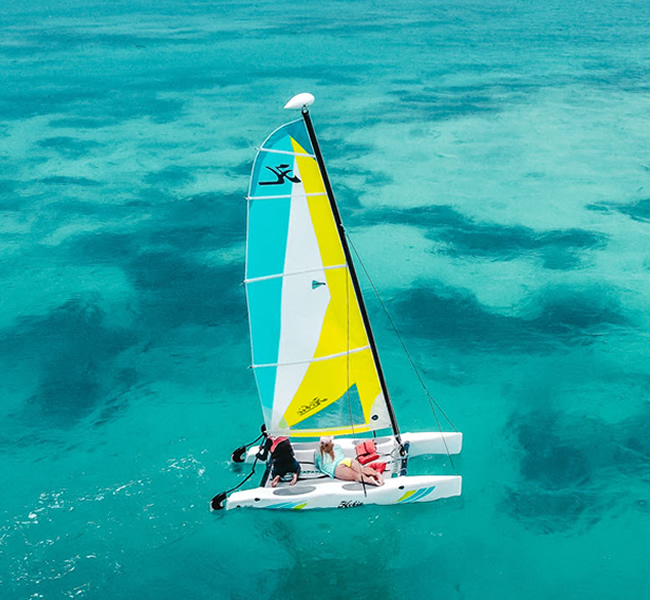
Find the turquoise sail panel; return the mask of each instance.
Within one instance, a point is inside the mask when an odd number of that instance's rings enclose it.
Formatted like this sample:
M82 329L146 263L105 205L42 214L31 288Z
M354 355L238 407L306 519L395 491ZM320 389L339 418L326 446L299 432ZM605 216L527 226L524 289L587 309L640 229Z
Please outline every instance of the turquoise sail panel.
M247 284L247 295L249 306L249 313L251 329L253 334L253 365L266 365L278 363L279 344L281 323L281 308L282 278L274 278Z
M264 421L267 425L271 422L273 405L274 394L277 372L277 368L260 368L255 370L255 374L260 400L262 405Z
M299 120L280 127L267 138L258 151L253 167L248 197L248 218L246 284L254 371L268 432L316 438L324 432L340 434L368 432L390 426L390 417L358 300L352 286L343 245L323 179L304 121ZM359 410L350 411L351 403L358 404Z
M313 152L304 121L298 120L281 127L272 133L261 146L254 163L248 197L248 217L246 278L253 362L257 384L266 423L270 422L275 392L281 330L282 279L277 276L284 272L289 225L292 189L298 178L293 172L294 154L291 138L299 142L307 154Z
M246 280L279 274L283 272L285 259L288 234L290 210L290 197L272 200L248 200L248 234Z
M291 136L308 154L313 154L313 148L303 119L299 119L282 126L269 135L260 148L289 151L292 151L290 139Z
M313 154L313 149L308 137L304 122L300 120L284 125L271 134L262 145L255 161L249 191L249 198L263 197L290 196L292 191L292 184L301 182L293 171L294 153L291 138L298 142L307 154Z

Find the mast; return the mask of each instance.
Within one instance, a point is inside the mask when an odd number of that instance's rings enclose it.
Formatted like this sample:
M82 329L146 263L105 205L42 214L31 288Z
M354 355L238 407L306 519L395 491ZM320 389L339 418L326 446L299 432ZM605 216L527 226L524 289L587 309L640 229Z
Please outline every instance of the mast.
M345 231L327 172L309 112L308 107L313 101L313 97L309 94L300 94L288 102L285 108L300 108L316 158L333 214L344 252L350 275L357 297L363 321L368 337L371 350L376 366L383 395L385 399L393 431L398 443L402 445L399 428L388 390L371 326L352 257L345 233Z

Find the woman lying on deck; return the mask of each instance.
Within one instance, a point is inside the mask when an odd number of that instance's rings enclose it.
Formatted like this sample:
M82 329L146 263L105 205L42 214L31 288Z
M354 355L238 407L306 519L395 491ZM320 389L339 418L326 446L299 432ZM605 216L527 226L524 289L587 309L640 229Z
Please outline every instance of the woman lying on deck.
M337 444L335 445L332 436L324 436L320 438L320 446L315 452L315 465L318 470L331 477L347 481L352 481L363 482L371 485L380 486L384 484L384 480L381 474L369 467L361 465L357 460L345 457L341 447Z

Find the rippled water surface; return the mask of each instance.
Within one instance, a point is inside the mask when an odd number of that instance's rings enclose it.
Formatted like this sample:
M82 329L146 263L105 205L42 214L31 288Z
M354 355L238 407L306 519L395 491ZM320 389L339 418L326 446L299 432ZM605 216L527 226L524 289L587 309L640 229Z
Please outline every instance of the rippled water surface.
M503 599L636 599L650 596L650 402L648 298L650 294L650 6L647 2L473 1L322 2L122 2L25 0L0 6L0 456L0 583L2 598L195 599L271 597ZM464 496L431 504L298 514L257 511L207 512L209 498L245 477L228 463L231 449L255 437L261 418L250 362L243 276L246 189L255 146L288 117L280 107L301 90L317 96L312 113L349 234L432 392L465 437L465 449L452 465L464 476ZM400 424L405 431L435 428L435 420L376 300L368 303ZM447 460L421 461L422 469L452 472Z

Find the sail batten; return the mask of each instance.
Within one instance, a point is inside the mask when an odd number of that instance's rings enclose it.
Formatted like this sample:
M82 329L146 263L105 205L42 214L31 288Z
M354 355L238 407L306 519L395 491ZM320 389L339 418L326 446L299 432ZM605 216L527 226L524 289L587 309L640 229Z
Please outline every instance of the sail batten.
M381 430L392 425L377 361L366 319L361 310L362 300L332 206L315 146L304 121L300 120L282 126L270 135L259 150L253 168L248 196L247 260L245 278L250 324L253 368L268 430L304 436L306 431L319 435L325 432ZM354 400L361 410L351 423L351 411L341 409Z
M279 363L251 365L251 368L255 369L272 367L296 365L310 363L327 360L353 354L359 352L370 349L370 345L353 349L343 352L322 357L307 359L299 361Z
M293 156L303 156L313 158L315 158L315 155L306 153L300 153L289 151L273 149L265 148L261 147L257 151L271 153L288 155Z
M291 194L287 195L267 196L247 197L245 199L249 201L254 200L269 200L284 199L291 198ZM319 192L318 193L304 194L308 197L317 196L326 196L326 192Z
M307 269L299 271L282 273L249 279L244 280L244 284L249 284L276 278L289 277L308 273L312 273L335 269L347 268L347 264L343 264L339 265L334 265L326 267L315 268Z

